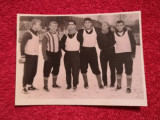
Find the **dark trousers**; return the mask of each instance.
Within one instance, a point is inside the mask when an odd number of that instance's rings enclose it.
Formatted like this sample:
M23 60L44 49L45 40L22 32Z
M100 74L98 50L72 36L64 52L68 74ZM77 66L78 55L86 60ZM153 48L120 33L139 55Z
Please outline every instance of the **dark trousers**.
M123 72L123 63L125 67L125 72L127 75L131 75L133 70L133 62L132 58L131 53L117 53L116 56L116 66L117 74L122 74Z
M71 52L66 52L64 56L64 64L66 72L66 81L68 86L71 86L71 73L73 77L73 86L76 87L78 85L79 81L79 77L80 63L80 58L79 51L73 51Z
M43 76L45 77L49 77L49 76L51 72L51 68L52 70L52 75L53 75L57 76L59 72L60 65L61 53L60 51L56 53L52 52L46 51L47 57L48 55L48 60L46 61L44 61Z
M98 62L98 59L96 49L95 47L90 48L86 47L82 47L80 53L80 64L81 72L82 74L86 74L87 73L88 65L89 64L93 73L93 74L97 75L101 74L100 73Z
M26 56L26 60L24 64L24 70L23 83L23 87L26 87L27 84L32 85L33 83L33 81L37 71L38 57L37 55L24 55Z
M101 50L100 55L100 59L102 71L102 77L104 85L105 85L109 84L107 82L107 64L109 63L110 70L111 74L111 85L113 86L115 83L115 51L114 47L110 48Z

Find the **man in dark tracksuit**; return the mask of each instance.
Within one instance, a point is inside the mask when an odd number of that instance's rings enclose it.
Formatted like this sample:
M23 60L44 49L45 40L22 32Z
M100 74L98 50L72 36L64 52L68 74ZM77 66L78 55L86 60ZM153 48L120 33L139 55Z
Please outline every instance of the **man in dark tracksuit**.
M85 18L84 21L84 25L85 29L83 29L79 30L80 41L81 45L80 56L80 60L81 72L83 76L84 84L84 88L88 89L86 88L90 87L88 85L88 80L87 75L88 63L90 66L92 71L96 76L98 83L99 88L102 89L103 89L102 81L101 79L99 67L98 63L98 59L96 50L95 46L97 45L97 34L99 30L99 29L92 26L92 20L89 18Z
M116 43L115 48L116 58L116 62L117 78L117 86L116 90L120 90L121 88L121 84L123 69L123 63L125 66L125 71L127 78L127 87L126 91L127 93L131 93L132 74L133 70L133 60L135 57L136 47L136 43L133 35L131 31L130 30L126 30L124 27L124 21L120 20L118 21L117 21L116 25L116 29L114 34Z
M68 32L69 32L68 34L63 36L61 40L61 47L65 52L64 58L64 62L66 73L67 88L65 89L71 89L72 85L71 84L71 74L72 72L73 80L73 90L75 91L77 88L77 86L79 82L79 78L80 62L80 57L79 53L80 47L80 43L78 39L78 33L76 29L76 22L74 21L69 21L68 26Z
M39 36L37 32L38 31L41 29L41 25L40 27L41 22L40 20L34 19L32 21L31 20L32 28L26 32L24 33L21 43L20 47L21 51L21 59L19 61L20 63L24 63L24 68L23 85L23 93L27 94L29 89L30 90L34 90L38 89L33 86L33 81L37 71L38 56L39 44ZM28 90L27 89L27 84L28 86Z
M59 40L57 31L58 27L58 23L56 21L52 21L51 23L50 21L49 27L49 31L45 33L45 34L42 41L42 52L44 60L45 60L44 63L43 75L44 77L44 85L43 89L48 92L49 92L48 85L48 79L52 69L52 87L55 88L61 88L61 86L57 85L57 77L59 72L60 64L61 54L60 45L59 47L60 40Z
M111 31L108 23L104 22L102 24L102 28L101 33L100 31L97 37L98 43L98 45L101 50L100 55L100 59L102 71L102 77L104 85L104 87L107 87L108 86L107 79L107 65L109 61L109 65L111 73L111 82L110 87L114 87L115 81L115 46L114 48L115 41L113 32Z

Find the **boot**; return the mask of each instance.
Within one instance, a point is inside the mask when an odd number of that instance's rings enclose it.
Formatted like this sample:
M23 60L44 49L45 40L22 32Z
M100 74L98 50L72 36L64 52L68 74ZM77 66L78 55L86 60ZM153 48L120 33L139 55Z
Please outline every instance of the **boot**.
M121 87L122 75L121 74L117 74L117 88L115 90L117 91L121 89Z
M132 76L131 75L127 75L127 88L126 92L129 93L131 93L131 88L132 80Z
M47 92L49 92L48 85L48 78L46 77L44 77L44 85L43 89Z
M100 89L104 89L104 88L102 84L101 76L100 75L96 75L96 76L98 83Z
M57 76L55 76L53 75L52 81L53 79L53 83L52 87L55 88L61 88L61 86L57 85L56 81L57 83Z
M84 82L84 88L88 89L89 88L88 83L88 81L87 74L82 74Z

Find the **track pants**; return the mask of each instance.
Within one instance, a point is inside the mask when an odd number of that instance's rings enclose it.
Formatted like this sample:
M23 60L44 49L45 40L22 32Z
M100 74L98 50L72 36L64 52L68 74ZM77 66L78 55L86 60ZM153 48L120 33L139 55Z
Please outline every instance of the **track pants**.
M38 57L37 55L24 55L26 56L26 60L24 64L24 70L23 83L23 87L26 87L27 84L32 85L33 83L34 78L37 72Z
M111 79L111 85L114 86L115 82L115 51L114 47L110 48L101 50L100 55L100 59L102 71L102 77L104 85L105 85L109 84L107 82L107 64L109 63L110 70L111 72L111 77L110 75Z
M77 86L79 82L79 77L80 63L80 58L79 51L69 51L71 52L66 52L64 56L64 64L66 72L66 81L68 86L71 86L71 73L73 77L73 86L76 87L77 87Z

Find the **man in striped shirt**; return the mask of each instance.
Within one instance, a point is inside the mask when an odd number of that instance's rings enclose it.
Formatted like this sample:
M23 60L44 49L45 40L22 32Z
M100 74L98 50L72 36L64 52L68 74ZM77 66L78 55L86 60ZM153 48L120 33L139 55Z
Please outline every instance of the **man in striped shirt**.
M61 55L61 51L59 45L60 40L59 42L59 40L57 31L58 27L58 23L56 21L52 21L51 23L50 21L49 27L49 31L45 33L45 34L42 41L42 52L44 60L44 67L43 71L44 81L44 85L43 89L48 92L49 92L48 85L48 79L51 72L51 68L52 70L52 80L53 82L52 87L55 88L60 88L59 84L58 86L56 82L57 80L57 76L59 72L60 62Z

